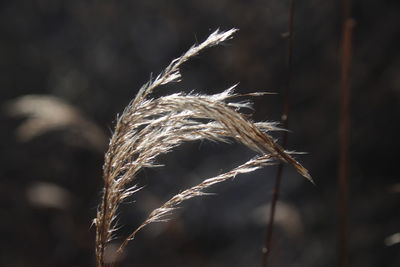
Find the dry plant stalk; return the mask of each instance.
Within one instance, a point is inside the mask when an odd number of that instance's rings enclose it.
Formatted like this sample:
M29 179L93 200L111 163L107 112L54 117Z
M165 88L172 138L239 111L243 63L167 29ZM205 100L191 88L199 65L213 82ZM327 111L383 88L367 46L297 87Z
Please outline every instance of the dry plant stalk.
M144 227L153 222L166 220L168 215L182 202L193 197L204 195L204 189L214 184L222 182L239 174L250 172L279 160L293 165L301 175L311 180L307 170L303 167L277 144L267 132L277 130L276 124L265 122L253 123L239 112L240 108L251 108L250 102L232 102L231 99L240 95L233 93L234 86L219 94L209 95L200 95L179 93L152 99L147 96L157 87L172 82L179 82L181 77L179 69L182 64L205 48L211 47L231 38L236 29L232 29L225 32L215 31L203 42L192 47L180 57L172 61L161 74L144 85L139 91L137 95L117 119L115 130L110 141L103 168L104 189L102 199L94 222L96 226L96 260L97 266L105 266L104 252L107 244L112 240L116 227L115 222L117 210L120 204L139 189L135 183L137 173L143 168L149 168L159 166L154 161L159 155L167 153L184 142L199 140L209 140L219 142L227 142L234 140L257 152L259 156L228 172L206 180L199 184L176 195L160 207L151 212L147 219L123 241L117 253L121 253L129 241ZM261 95L264 93L255 93L250 95Z

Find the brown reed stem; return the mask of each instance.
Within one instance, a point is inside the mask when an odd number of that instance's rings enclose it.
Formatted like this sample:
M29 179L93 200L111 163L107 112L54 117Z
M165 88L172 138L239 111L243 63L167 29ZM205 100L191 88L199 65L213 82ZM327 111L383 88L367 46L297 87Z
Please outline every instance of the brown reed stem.
M343 0L343 16L341 52L340 75L340 98L339 139L339 167L338 174L339 196L338 202L339 224L339 267L348 267L348 262L348 209L349 187L348 183L349 161L349 147L350 125L350 76L352 56L352 35L355 22L350 18L351 8L351 4L349 0Z
M295 0L290 0L289 12L288 35L287 65L287 76L286 85L284 89L284 95L283 114L281 119L284 129L288 129L288 122L290 107L289 98L289 94L291 87L292 66L293 50L293 38L294 24L295 4ZM262 250L262 267L266 267L268 264L268 260L271 250L274 220L277 202L279 198L281 184L283 171L283 165L281 162L278 166L272 198L268 224L267 229L264 246ZM288 138L288 132L284 131L282 135L282 147L285 148L287 144Z

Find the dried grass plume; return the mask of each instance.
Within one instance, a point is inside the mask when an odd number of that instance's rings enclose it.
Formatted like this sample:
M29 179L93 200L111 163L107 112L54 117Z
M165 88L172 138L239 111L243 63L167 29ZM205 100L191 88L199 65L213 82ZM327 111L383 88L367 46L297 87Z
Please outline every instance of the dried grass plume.
M250 107L250 102L232 102L238 95L233 92L235 85L219 94L209 95L188 94L180 93L154 98L149 97L153 90L162 85L173 82L179 82L181 77L179 69L182 64L206 48L214 46L231 38L237 29L233 29L223 32L216 30L204 42L193 46L180 57L173 60L162 73L144 85L118 118L106 154L103 168L104 190L95 221L96 229L96 258L97 266L105 266L105 248L112 238L116 228L115 221L118 207L125 200L139 189L135 183L138 172L143 168L149 168L159 166L155 161L159 155L167 153L184 142L199 140L209 140L217 142L225 142L234 140L256 152L258 156L226 173L205 180L201 183L174 196L160 207L151 212L147 219L123 241L117 253L121 253L125 246L142 228L151 223L165 220L172 211L185 200L198 196L204 195L204 189L214 184L219 183L243 173L248 173L279 160L292 165L302 175L311 181L311 178L306 169L299 164L293 157L279 146L267 132L279 130L274 123L260 122L254 123L240 113L241 109ZM249 95L261 95L259 93Z

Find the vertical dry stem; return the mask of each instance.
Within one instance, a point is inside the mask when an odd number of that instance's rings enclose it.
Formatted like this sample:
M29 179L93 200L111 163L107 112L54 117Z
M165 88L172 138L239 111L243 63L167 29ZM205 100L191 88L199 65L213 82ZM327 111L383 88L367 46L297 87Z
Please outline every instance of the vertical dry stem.
M295 0L290 0L289 11L288 36L287 64L287 83L284 89L284 100L282 120L283 128L288 129L290 105L289 100L289 93L291 90L292 64L293 50L293 36L294 26L295 4ZM280 163L278 166L273 193L271 201L271 205L264 246L262 250L262 267L266 267L268 264L268 260L271 250L273 231L275 213L276 209L276 205L279 198L281 184L284 164ZM287 130L282 133L282 147L285 148L287 144L288 136Z
M350 17L350 1L344 1L344 19L343 26L341 67L340 94L340 107L339 130L339 171L338 175L339 193L338 205L339 219L339 266L344 267L348 266L348 201L349 187L348 183L349 149L350 121L350 76L352 53L352 34L354 25L354 21Z

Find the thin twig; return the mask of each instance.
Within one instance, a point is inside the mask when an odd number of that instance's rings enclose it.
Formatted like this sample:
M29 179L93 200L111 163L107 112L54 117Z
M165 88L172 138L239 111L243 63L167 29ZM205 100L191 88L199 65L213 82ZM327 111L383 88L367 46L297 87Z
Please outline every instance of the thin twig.
M354 22L351 18L351 0L343 0L343 17L342 42L341 47L342 51L340 67L341 76L340 79L340 107L339 130L339 169L338 173L339 195L338 203L339 221L339 266L344 267L348 267L348 203L349 187L348 183L349 159L349 146L350 124L350 77L352 54L352 35L354 26Z
M290 0L289 12L288 35L287 65L287 83L284 89L284 105L282 119L283 128L288 130L290 104L289 101L289 93L291 89L292 64L293 50L293 38L294 24L295 4L295 0ZM272 198L270 211L265 240L264 246L262 250L262 267L266 267L268 264L268 260L271 250L274 220L275 217L276 205L279 198L283 169L284 164L280 163L278 166ZM287 144L288 136L288 132L284 131L282 135L282 147L285 148Z

